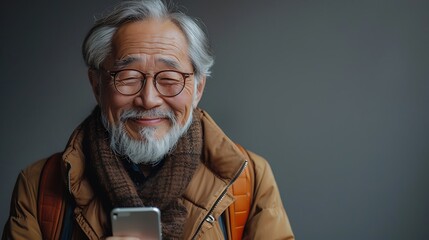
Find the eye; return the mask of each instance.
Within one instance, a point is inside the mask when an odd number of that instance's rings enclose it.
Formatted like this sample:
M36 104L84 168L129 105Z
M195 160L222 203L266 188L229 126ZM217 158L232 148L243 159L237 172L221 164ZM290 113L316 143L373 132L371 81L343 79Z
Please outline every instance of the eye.
M182 84L183 82L183 76L179 73L172 71L166 71L158 74L156 80L158 84L165 85L165 86L170 85Z
M116 85L121 86L125 86L138 84L140 83L140 79L136 78L133 78L129 77L131 78L120 79L116 79Z
M118 72L115 77L115 82L117 86L126 86L140 84L141 80L144 76L139 72L134 70L124 70L119 72Z

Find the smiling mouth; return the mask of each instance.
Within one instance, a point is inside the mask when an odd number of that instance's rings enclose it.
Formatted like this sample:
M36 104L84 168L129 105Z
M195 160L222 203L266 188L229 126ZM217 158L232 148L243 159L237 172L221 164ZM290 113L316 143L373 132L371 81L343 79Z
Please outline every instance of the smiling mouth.
M164 122L164 121L168 121L168 118L157 117L151 118L147 118L147 117L145 118L131 118L130 120L138 125L143 126L156 126Z

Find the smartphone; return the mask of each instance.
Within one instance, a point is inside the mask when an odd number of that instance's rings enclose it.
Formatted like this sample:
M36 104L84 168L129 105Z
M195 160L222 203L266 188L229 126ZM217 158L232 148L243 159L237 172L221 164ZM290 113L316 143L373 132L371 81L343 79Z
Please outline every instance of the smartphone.
M111 211L111 215L112 229L113 236L129 236L138 237L141 239L147 239L160 240L162 239L161 220L161 214L159 209L155 207L134 207L130 208L115 208Z

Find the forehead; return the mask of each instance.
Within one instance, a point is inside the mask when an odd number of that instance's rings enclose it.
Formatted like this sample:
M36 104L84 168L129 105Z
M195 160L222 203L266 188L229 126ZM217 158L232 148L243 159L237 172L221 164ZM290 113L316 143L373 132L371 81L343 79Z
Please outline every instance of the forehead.
M149 19L147 20L139 21L127 23L119 27L112 40L112 57L115 62L138 55L148 57L161 57L164 59L169 59L180 62L189 61L188 56L188 46L186 38L182 31L176 24L169 20L157 19Z

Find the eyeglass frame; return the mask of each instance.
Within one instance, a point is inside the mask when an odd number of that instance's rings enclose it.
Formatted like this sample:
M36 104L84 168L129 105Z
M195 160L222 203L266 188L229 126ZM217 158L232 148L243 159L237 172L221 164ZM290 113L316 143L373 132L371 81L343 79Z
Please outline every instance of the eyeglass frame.
M150 74L142 72L142 71L134 69L122 69L114 71L105 70L113 80L113 84L117 92L125 96L132 96L138 94L144 87L146 83L147 79L148 76L152 76ZM194 74L193 72L189 73L185 73L177 70L169 69L165 69L167 70L163 70L159 71L152 75L154 86L157 91L161 96L168 97L174 97L178 95L182 92L185 87L186 80ZM165 95L161 93L157 87L156 77L159 76L157 75L164 72L175 72L182 75L183 79L183 84L182 88L177 94L173 95ZM121 72L128 70L139 72L143 77L140 81L142 82L141 86L139 90L132 94L125 94L121 92L117 89L116 80L117 82L116 78L117 74Z

